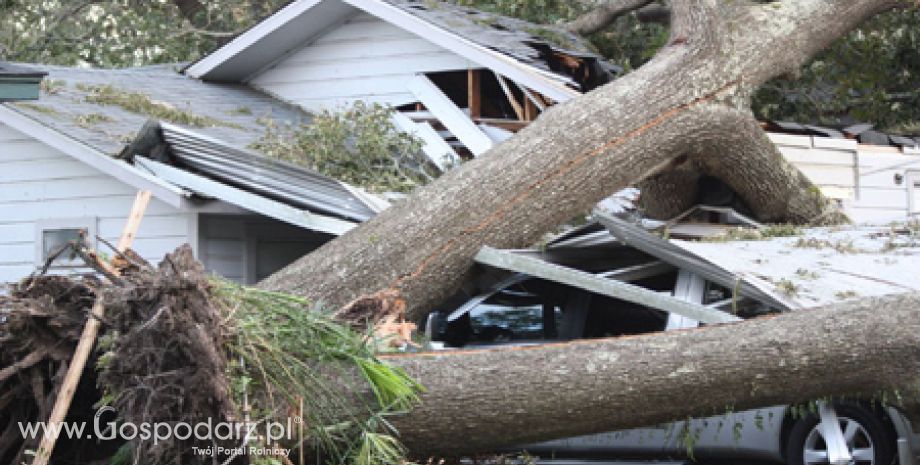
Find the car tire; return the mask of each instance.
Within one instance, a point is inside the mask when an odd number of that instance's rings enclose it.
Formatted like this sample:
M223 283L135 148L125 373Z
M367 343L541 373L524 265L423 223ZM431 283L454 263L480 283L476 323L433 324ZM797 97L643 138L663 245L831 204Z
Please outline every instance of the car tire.
M894 460L894 439L880 417L871 410L858 405L850 404L835 405L836 413L841 422L841 427L845 429L849 422L855 422L857 428L854 438L848 442L851 452L855 449L863 450L872 447L872 460L857 460L851 463L858 465L891 465ZM785 450L788 465L813 465L830 462L815 460L805 460L806 449L820 453L823 446L823 440L817 430L819 419L816 414L810 414L795 423L790 431Z

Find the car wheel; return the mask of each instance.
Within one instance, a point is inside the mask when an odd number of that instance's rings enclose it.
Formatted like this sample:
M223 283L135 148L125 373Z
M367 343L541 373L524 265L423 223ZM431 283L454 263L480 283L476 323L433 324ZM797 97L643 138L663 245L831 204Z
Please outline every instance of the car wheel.
M894 458L893 439L881 419L870 410L856 405L836 405L835 409L849 450L853 458L849 465L890 465ZM826 444L822 435L817 415L811 414L795 422L791 430L786 446L787 461L788 465L810 465L829 464Z

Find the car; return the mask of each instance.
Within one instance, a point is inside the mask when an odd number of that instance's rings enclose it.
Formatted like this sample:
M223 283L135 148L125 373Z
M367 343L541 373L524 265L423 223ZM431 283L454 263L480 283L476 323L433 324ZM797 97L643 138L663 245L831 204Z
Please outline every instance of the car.
M866 465L891 465L897 458L902 465L913 465L920 443L920 435L915 434L908 419L895 408L869 398L829 404L816 404L809 408L781 405L624 431L618 431L523 445L514 448L541 457L611 459L656 459L737 460L804 465L839 463ZM697 326L697 321L545 279L518 274L448 312L441 311L430 314L424 327L432 346L441 350L509 345L529 345L571 340L621 336L673 330ZM657 292L696 300L699 304L716 307L732 300L732 291L689 271L676 268L665 268L653 273L636 274L632 283ZM771 312L769 305L746 299L743 305L734 305L734 311L745 318Z

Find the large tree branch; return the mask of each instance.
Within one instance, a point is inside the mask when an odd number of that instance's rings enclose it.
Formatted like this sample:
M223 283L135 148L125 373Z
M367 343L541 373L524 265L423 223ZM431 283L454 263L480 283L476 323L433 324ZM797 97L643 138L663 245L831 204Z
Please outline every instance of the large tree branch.
M805 224L824 224L845 221L843 214L821 196L811 182L781 154L776 146L766 135L751 112L722 105L708 105L698 109L700 119L706 121L708 137L700 139L694 146L688 146L687 156L641 183L643 206L646 213L657 218L671 218L684 211L700 199L697 180L704 174L720 179L737 193L745 205L756 205L755 213L758 220L765 222L786 221Z
M708 416L772 405L801 403L825 397L869 398L881 392L898 392L911 409L920 395L920 327L918 294L877 298L728 325L634 337L585 341L534 347L452 352L389 357L385 360L402 368L428 388L421 405L406 416L390 418L406 445L418 456L462 454L564 437L652 425L694 416Z
M605 0L601 5L570 22L565 25L566 29L574 33L582 35L589 35L602 30L618 18L626 14L650 4L656 0Z

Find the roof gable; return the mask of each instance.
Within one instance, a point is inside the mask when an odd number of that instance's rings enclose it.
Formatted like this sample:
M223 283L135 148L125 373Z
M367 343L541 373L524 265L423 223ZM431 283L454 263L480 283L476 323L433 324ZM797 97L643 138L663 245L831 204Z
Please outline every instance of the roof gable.
M579 84L564 72L552 68L555 53L564 53L599 63L603 60L590 52L579 38L563 31L444 3L436 3L417 0L297 0L214 52L188 67L185 72L192 77L217 81L244 82L292 51L309 43L321 34L342 23L356 10L361 10L429 41L481 66L527 86L557 101L566 101L579 94ZM557 37L565 46L551 44L547 36Z

